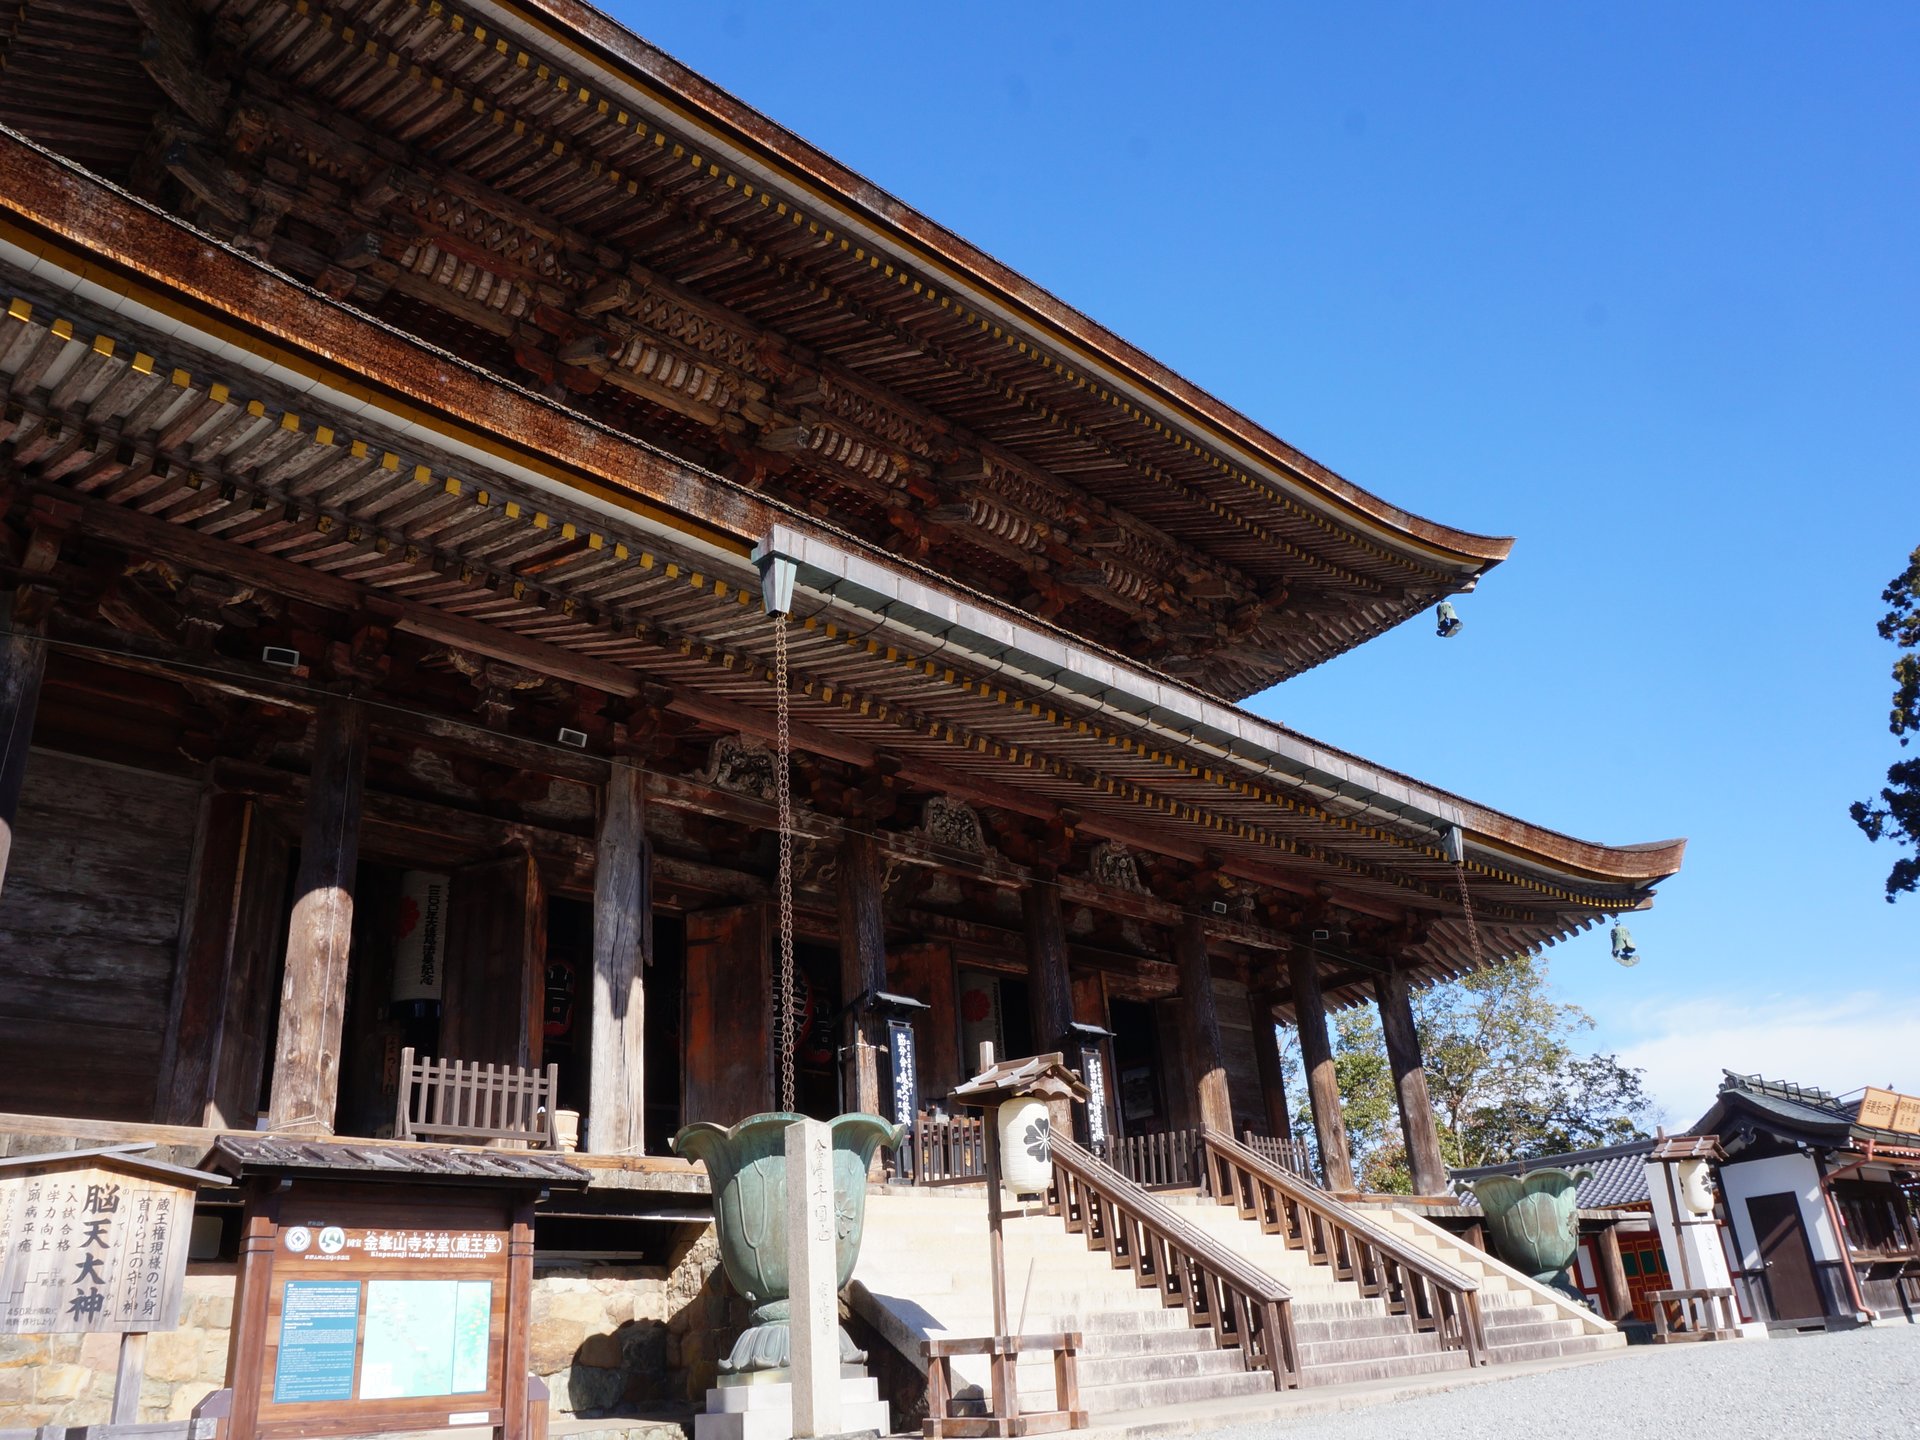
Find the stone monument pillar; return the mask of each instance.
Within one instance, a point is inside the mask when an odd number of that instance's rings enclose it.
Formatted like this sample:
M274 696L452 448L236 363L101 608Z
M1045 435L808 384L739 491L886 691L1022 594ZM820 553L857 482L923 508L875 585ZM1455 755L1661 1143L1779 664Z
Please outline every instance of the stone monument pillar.
M788 1127L784 1137L787 1172L789 1261L793 1436L800 1437L834 1436L841 1432L840 1357L836 1240L831 1138L828 1128L815 1120L802 1120Z

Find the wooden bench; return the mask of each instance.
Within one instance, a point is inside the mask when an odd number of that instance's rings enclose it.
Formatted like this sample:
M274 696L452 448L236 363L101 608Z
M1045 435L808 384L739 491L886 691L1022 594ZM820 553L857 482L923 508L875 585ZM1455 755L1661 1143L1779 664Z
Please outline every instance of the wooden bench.
M448 1140L472 1143L519 1142L535 1148L557 1150L557 1064L540 1071L513 1066L416 1057L413 1048L402 1050L394 1138L404 1140Z
M1689 1288L1648 1291L1655 1325L1654 1343L1672 1343L1684 1341L1734 1338L1739 1332L1739 1319L1735 1309L1733 1291L1730 1287ZM1685 1329L1678 1331L1670 1329L1667 1306L1670 1302L1680 1308Z

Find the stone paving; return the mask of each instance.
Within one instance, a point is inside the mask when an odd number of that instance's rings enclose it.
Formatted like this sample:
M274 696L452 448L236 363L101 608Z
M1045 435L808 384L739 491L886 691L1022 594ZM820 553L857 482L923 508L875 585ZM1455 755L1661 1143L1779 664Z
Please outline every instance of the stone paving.
M1225 1440L1369 1440L1418 1436L1422 1440L1471 1440L1528 1434L1544 1423L1565 1433L1604 1436L1608 1440L1673 1440L1674 1435L1699 1434L1753 1440L1909 1440L1920 1435L1920 1326L1884 1322L1868 1329L1746 1342L1636 1347L1619 1358L1448 1390L1330 1415L1306 1415L1198 1432Z

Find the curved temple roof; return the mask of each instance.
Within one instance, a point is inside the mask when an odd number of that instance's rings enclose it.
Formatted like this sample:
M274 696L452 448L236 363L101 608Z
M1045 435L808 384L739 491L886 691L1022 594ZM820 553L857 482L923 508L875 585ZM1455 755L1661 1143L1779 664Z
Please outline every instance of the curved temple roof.
M0 90L0 118L369 314L713 468L1083 636L1231 700L1324 661L1474 584L1512 545L1426 520L1361 489L585 5L569 0L187 0L160 59L139 46L140 25L63 65L57 84L11 64ZM17 56L54 44L111 0L27 0L0 28Z
M1484 959L1461 910L1463 872L1491 955L1551 942L1609 914L1646 905L1652 886L1679 867L1684 842L1614 848L1575 840L1440 792L1232 708L987 597L971 593L779 503L687 465L330 300L17 141L0 142L0 264L18 286L0 362L14 377L17 463L55 468L41 483L82 488L89 525L131 543L173 526L191 546L267 545L285 577L326 605L357 605L343 576L360 573L402 607L402 626L464 644L537 645L532 663L616 694L634 691L636 670L705 696L706 713L742 721L769 708L766 629L748 549L759 543L796 560L809 599L796 620L795 666L804 679L803 744L862 765L884 752L984 803L1057 818L1070 810L1082 831L1198 866L1232 887L1321 899L1403 928L1399 945L1427 980L1459 973ZM171 406L239 415L246 417L221 453L222 484L210 491L181 442ZM492 594L482 627L407 598L430 592ZM514 556L550 554L557 533L580 563L516 574ZM168 464L137 484L115 482L149 450ZM1463 869L1447 852L1455 828L1465 840ZM322 576L298 579L308 552L321 559ZM157 428L137 435L116 414ZM116 515L123 493L141 514Z

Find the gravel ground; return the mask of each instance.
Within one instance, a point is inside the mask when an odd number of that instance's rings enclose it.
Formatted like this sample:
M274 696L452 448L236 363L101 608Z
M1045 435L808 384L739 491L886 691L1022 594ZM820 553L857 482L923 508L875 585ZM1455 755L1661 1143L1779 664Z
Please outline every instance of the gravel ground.
M1336 1416L1231 1428L1214 1432L1224 1440L1312 1437L1316 1440L1409 1440L1497 1440L1527 1435L1546 1418L1570 1434L1591 1434L1610 1440L1669 1440L1687 1434L1754 1440L1804 1440L1817 1436L1841 1440L1912 1440L1920 1435L1920 1326L1884 1323L1856 1331L1745 1342L1636 1347L1620 1358L1371 1407Z

